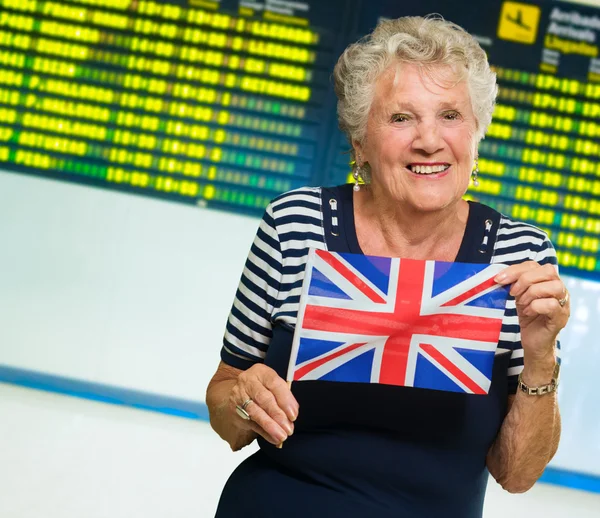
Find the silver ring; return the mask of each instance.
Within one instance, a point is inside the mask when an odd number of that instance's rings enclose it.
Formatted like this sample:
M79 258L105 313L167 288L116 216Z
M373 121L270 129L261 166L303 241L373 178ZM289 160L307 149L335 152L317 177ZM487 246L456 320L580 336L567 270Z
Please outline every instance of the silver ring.
M569 299L569 293L565 289L566 293L564 297L564 298L558 300L559 305L562 307L564 307L568 301Z
M237 413L242 419L247 420L251 420L251 416L249 414L246 410L247 405L254 400L250 399L252 398L248 398L240 407L240 405L236 405L236 411Z

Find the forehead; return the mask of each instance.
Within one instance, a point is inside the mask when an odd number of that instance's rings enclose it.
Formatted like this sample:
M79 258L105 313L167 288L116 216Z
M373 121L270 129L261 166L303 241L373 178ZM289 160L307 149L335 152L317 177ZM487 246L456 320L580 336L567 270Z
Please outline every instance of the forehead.
M464 74L452 67L444 65L427 67L406 63L392 63L379 77L376 82L374 104L382 105L413 104L423 103L428 107L440 104L449 105L470 105L470 97L467 83L463 78Z

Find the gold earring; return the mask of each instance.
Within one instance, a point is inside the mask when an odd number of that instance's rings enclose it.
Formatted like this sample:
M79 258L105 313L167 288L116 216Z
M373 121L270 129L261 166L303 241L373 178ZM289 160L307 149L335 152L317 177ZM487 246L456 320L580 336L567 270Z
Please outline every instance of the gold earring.
M358 163L358 161L363 159L359 155L358 160L356 160L355 159L354 165L353 176L355 183L352 189L356 192L360 191L360 185L359 181L361 176L362 168Z
M471 174L471 178L473 183L474 188L479 186L478 174L479 172L478 162L478 158L476 158L475 161L474 168Z

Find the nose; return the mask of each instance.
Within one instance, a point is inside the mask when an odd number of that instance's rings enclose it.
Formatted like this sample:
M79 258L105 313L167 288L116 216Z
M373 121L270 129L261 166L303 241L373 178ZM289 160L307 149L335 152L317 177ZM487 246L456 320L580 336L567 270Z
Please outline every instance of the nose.
M440 130L435 121L420 120L416 126L416 133L412 143L412 148L415 150L420 150L427 154L433 154L443 149L444 147L444 141L440 133Z

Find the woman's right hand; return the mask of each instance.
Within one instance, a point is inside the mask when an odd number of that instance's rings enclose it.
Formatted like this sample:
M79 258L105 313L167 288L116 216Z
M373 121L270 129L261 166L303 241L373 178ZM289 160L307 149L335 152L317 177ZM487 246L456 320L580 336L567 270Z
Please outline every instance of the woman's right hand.
M251 430L260 435L267 441L278 446L294 432L294 422L298 416L299 406L286 381L281 378L275 370L262 364L256 364L244 371L240 371L229 395L229 407L236 427ZM236 405L241 407L249 400L244 409L250 417L250 420L246 420L239 416L236 410Z
M245 371L233 367L221 361L207 388L206 400L209 411L211 427L236 451L253 442L257 434L272 444L278 445L294 432L293 421L297 418L299 406L286 382L272 369L262 364L256 364ZM236 405L241 407L250 399L245 409L251 419L246 421L236 412Z

